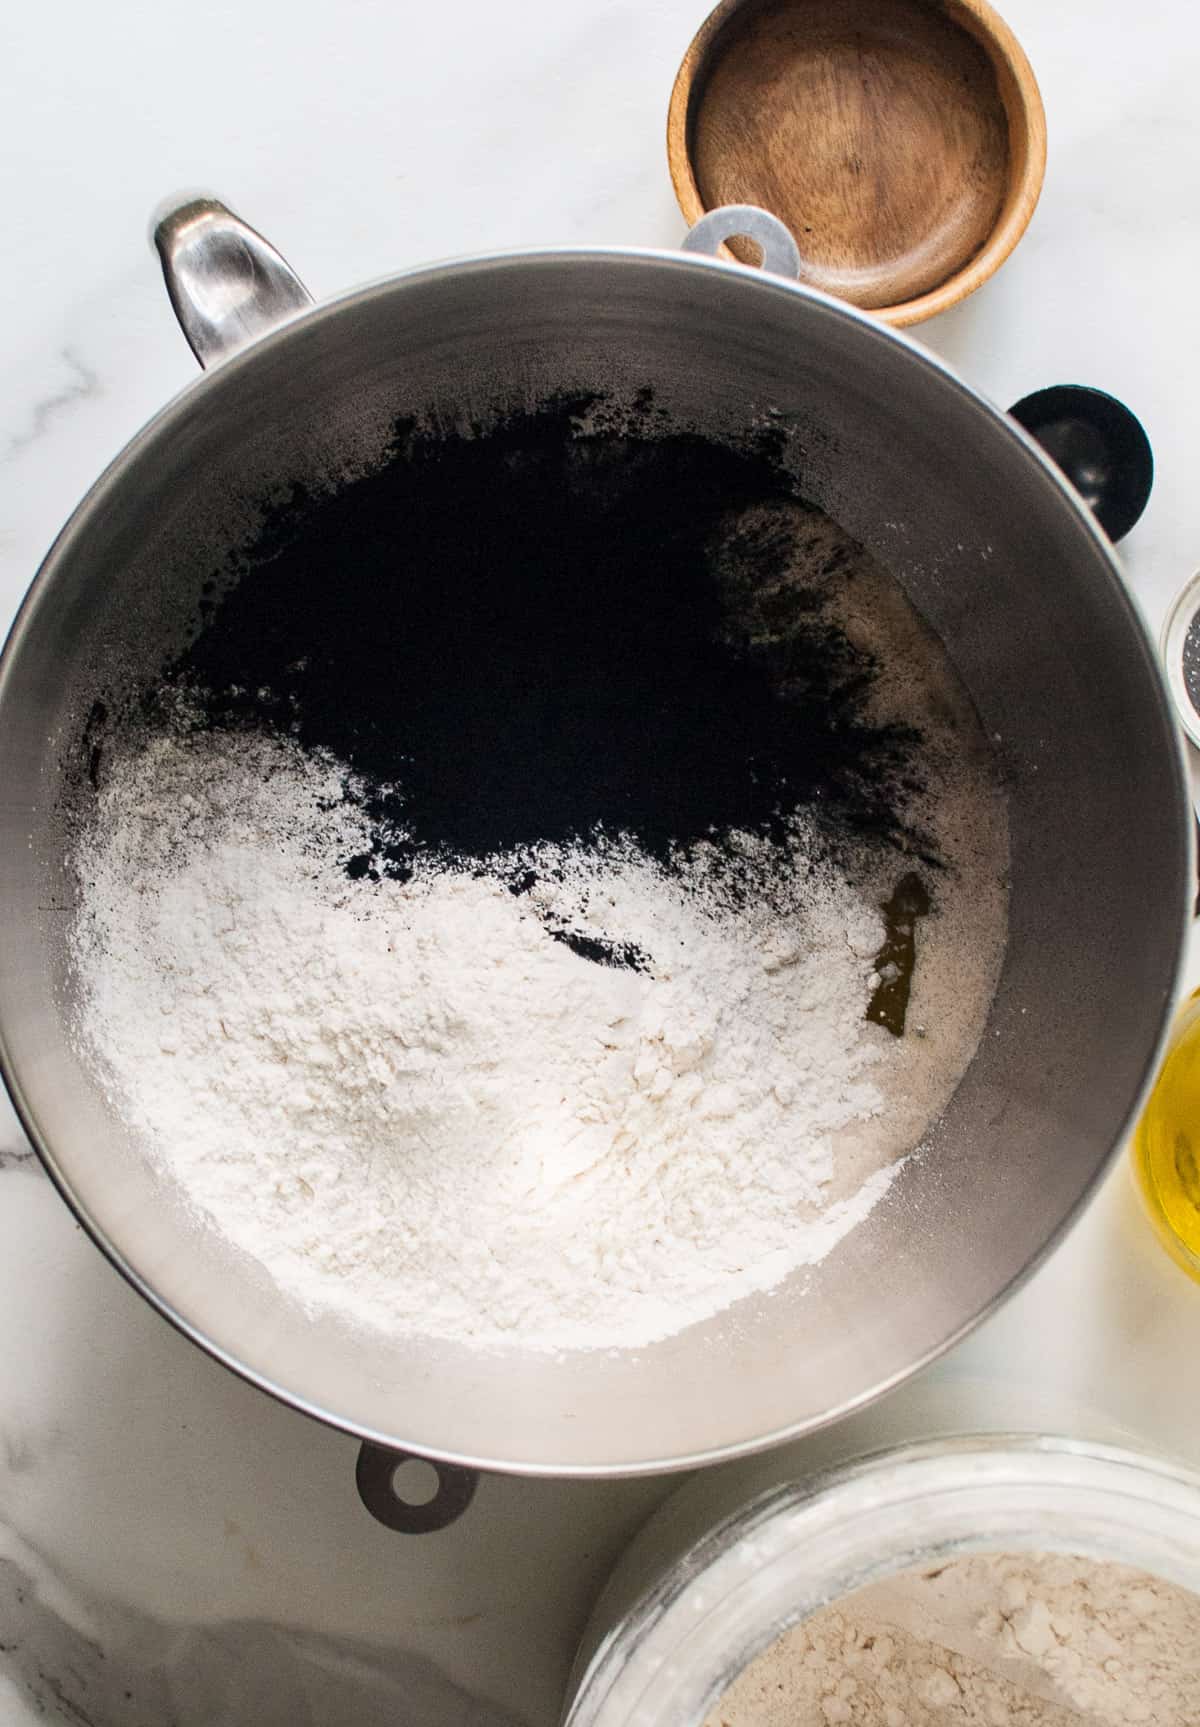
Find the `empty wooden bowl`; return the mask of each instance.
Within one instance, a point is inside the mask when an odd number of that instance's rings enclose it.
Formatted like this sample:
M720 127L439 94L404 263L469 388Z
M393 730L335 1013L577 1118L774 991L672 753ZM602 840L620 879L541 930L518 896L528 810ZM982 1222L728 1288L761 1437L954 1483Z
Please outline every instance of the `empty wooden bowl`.
M689 224L720 204L754 204L770 210L789 226L801 251L801 279L901 326L918 322L962 300L998 269L1026 228L1042 186L1046 151L1044 114L1035 76L1011 31L984 0L723 0L695 35L676 77L668 119L668 155L677 198ZM733 254L754 261L734 240Z

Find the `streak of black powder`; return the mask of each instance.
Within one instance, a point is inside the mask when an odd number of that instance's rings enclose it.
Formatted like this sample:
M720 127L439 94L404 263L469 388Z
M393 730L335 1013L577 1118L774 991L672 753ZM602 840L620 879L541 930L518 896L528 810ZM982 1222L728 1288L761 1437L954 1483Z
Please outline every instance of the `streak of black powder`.
M645 972L650 969L649 957L634 943L600 939L575 930L549 927L547 932L552 938L570 947L575 953L596 963Z
M366 782L374 850L346 862L352 877L408 876L422 853L470 864L525 848L626 834L661 861L694 843L744 829L785 842L786 816L805 807L838 832L897 834L897 790L912 773L912 733L868 724L864 710L874 668L811 594L792 589L796 627L781 635L740 619L745 594L773 583L795 555L794 537L744 526L751 506L801 502L770 438L740 449L663 427L643 391L632 409L603 406L597 431L595 401L559 400L504 416L486 430L444 435L405 422L383 467L326 497L297 490L240 558L237 581L219 580L196 641L168 671L167 682L199 690L211 726L267 725L335 754ZM527 855L510 884L521 893L535 880Z

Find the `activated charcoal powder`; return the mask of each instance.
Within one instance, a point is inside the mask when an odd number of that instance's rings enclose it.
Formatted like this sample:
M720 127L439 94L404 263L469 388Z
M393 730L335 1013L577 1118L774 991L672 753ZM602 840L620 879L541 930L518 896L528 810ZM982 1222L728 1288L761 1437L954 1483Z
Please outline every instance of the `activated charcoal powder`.
M663 426L645 392L630 406L561 399L453 434L403 423L384 464L329 496L295 490L230 572L217 572L202 631L167 680L199 694L207 725L268 726L337 757L368 787L375 826L372 850L346 861L352 876L405 875L419 852L468 861L603 833L627 835L654 857L735 832L783 836L787 816L802 807L849 832L898 836L905 827L897 799L915 772L913 728L867 715L875 656L849 638L832 601L840 569L858 549L828 537L826 518L805 503L770 437L731 446Z

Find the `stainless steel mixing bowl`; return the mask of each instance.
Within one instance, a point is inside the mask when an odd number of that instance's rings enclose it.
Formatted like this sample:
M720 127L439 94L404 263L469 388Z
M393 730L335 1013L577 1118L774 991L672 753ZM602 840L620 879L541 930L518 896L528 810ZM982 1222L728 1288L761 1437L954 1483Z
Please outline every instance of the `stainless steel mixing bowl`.
M693 255L621 250L522 252L418 269L314 308L279 258L218 206L193 204L159 231L173 301L208 371L140 434L94 486L44 561L0 663L0 1053L13 1098L47 1168L96 1241L159 1310L223 1362L305 1411L365 1437L484 1467L579 1475L651 1471L740 1453L828 1421L898 1382L976 1323L1048 1249L1089 1195L1139 1100L1172 1004L1190 881L1188 813L1171 714L1154 657L1107 545L1077 499L1019 429L922 350L861 313L775 276ZM195 1228L116 1120L68 1035L71 986L62 937L71 896L60 811L64 750L78 734L99 679L115 666L147 674L205 578L254 521L256 502L297 480L325 482L368 460L396 414L443 403L461 410L568 389L632 391L649 383L670 413L721 436L772 414L792 429L810 495L892 569L950 650L1011 779L1011 929L1002 980L980 1048L945 1114L937 1155L910 1162L875 1212L825 1262L753 1306L636 1353L493 1356L403 1337L387 1343L291 1307L261 1271Z

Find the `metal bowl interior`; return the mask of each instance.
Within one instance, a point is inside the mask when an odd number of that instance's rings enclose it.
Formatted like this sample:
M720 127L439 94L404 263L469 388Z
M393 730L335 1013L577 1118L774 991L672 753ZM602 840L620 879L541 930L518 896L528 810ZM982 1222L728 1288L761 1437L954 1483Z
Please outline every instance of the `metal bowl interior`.
M1186 808L1175 733L1154 656L1101 536L1021 433L915 347L834 301L734 267L660 253L522 254L414 272L314 310L222 366L172 404L111 466L54 546L15 626L0 671L0 1054L16 1104L51 1173L98 1243L167 1316L228 1365L305 1411L369 1438L487 1467L568 1475L645 1472L733 1455L825 1423L901 1380L982 1317L1057 1238L1105 1168L1153 1065L1174 992L1190 873ZM649 384L673 417L721 436L774 412L791 429L807 492L891 567L948 648L1001 754L1011 785L1011 928L1002 979L979 1050L941 1122L936 1152L910 1162L876 1211L823 1264L764 1297L639 1353L485 1354L314 1321L287 1303L260 1269L226 1249L171 1197L110 1110L68 1035L71 983L62 936L71 905L60 814L64 754L106 669L147 672L228 546L243 540L261 501L297 479L324 483L371 459L396 414L442 404L461 413L570 388L630 391Z

